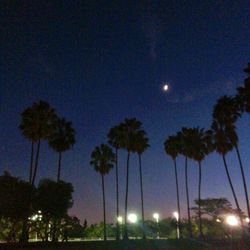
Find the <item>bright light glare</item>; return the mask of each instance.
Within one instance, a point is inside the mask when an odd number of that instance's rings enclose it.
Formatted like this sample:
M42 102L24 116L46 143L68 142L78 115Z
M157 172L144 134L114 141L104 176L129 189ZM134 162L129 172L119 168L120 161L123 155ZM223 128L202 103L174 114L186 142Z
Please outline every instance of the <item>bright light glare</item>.
M231 215L229 215L226 219L226 223L231 226L237 226L239 223L236 217L237 216Z
M173 214L173 215L178 222L179 219L179 213L175 211Z
M153 217L158 223L159 218L159 214L158 213L155 213L154 212Z
M123 222L123 218L120 216L118 216L117 219L118 222L121 223Z
M216 222L220 223L221 221L221 220L217 218L216 221Z
M164 84L163 89L164 91L168 91L169 87L167 84Z
M137 221L137 215L133 213L132 213L128 215L128 221L131 223L136 223Z
M250 221L250 219L248 218L245 219L248 224Z

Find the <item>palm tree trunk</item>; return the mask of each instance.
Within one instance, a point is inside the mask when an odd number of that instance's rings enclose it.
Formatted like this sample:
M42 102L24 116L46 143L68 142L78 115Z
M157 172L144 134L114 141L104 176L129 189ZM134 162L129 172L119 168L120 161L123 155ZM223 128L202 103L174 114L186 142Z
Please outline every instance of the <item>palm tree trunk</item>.
M201 210L201 186L202 176L201 161L198 162L199 166L199 180L198 195L198 199L199 203L198 208L199 224L199 234L201 235L199 235L202 239L203 235L202 225Z
M106 217L105 202L105 189L104 180L104 176L102 173L101 177L102 175L102 184L103 200L103 210L104 226L104 233L103 231L104 235L104 241L108 240L107 239L106 230Z
M62 152L59 152L58 168L57 178L57 182L61 181L60 180L61 170L61 166Z
M188 168L187 163L187 157L185 157L185 180L186 192L187 204L188 220L188 225L189 237L191 238L193 237L192 232L192 226L191 222L190 209L189 194L188 185L188 171L187 166Z
M34 172L32 182L33 187L34 185L37 172L39 158L40 148L40 140L39 138L38 142L36 155L35 164Z
M34 142L32 139L31 148L31 153L30 166L29 179L29 183L33 182L32 181L32 177L33 167L33 160L34 156L33 158L34 154Z
M139 165L140 181L141 197L141 204L142 220L142 224L143 236L143 240L147 239L146 238L145 230L144 215L144 206L143 191L142 173L141 155L142 154L138 154L139 160Z
M244 188L246 202L247 206L247 210L248 218L250 219L250 212L249 199L247 185L246 183L244 170L239 150L237 143L235 147L237 155L240 167L242 177ZM248 223L248 229L250 232L250 221Z
M231 191L232 191L236 206L238 211L238 215L242 226L243 226L243 222L241 216L241 212L237 197L233 186L229 171L228 172L228 167L226 162L225 155L222 155L223 160L225 169L226 171L227 177L230 185Z
M180 221L181 217L180 212L180 205L179 190L178 177L177 168L176 159L174 159L174 163L175 175L176 186L177 202L177 208L179 217L177 223L179 224L177 225L180 229ZM180 230L180 238L182 238L182 230Z
M127 166L126 181L126 185L125 202L125 210L124 227L124 240L127 240L128 238L127 220L128 210L127 212L128 204L128 193L129 177L129 163L130 155L130 151L128 151L127 160Z
M115 152L116 162L116 167L115 165L116 169L116 240L119 240L120 238L119 221L118 222L119 212L119 187L118 170L118 150L116 147L116 154Z

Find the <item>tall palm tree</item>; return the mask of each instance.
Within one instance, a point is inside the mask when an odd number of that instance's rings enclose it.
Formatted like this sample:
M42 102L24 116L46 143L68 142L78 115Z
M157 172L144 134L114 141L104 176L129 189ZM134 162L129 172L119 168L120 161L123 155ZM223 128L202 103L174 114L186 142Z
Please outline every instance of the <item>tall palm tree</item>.
M118 152L120 148L124 147L124 133L123 133L121 125L111 128L108 134L108 143L115 148L115 165L116 173L115 171L116 179L116 240L119 240L120 238L119 221L118 223L119 211L119 180L118 161Z
M35 181L39 161L40 147L41 140L47 140L50 136L52 132L52 125L56 119L56 115L54 109L50 107L49 103L40 100L37 104L36 102L30 107L29 107L21 114L22 118L19 128L24 136L31 141L31 155L29 175L29 181L33 186ZM37 147L35 159L35 164L33 161L34 155L34 149L35 143ZM34 163L34 167L33 164Z
M135 118L129 119L126 118L124 122L120 125L125 137L124 136L125 142L124 147L127 151L127 155L126 174L126 181L125 200L125 209L124 228L124 237L123 235L124 240L128 240L127 220L128 212L128 196L129 176L129 168L130 154L136 152L135 143L134 143L136 135L141 128L142 123Z
M71 122L66 121L63 117L62 119L58 118L55 122L53 127L53 131L49 139L49 146L59 154L58 162L57 181L60 181L61 171L61 167L62 153L68 150L74 145L75 141L75 131L71 123Z
M141 162L142 155L147 149L150 145L148 143L149 139L148 139L145 131L144 130L140 130L135 136L135 149L138 155L139 165L140 186L141 196L141 206L142 220L143 238L145 241L146 237L145 229L144 212L144 207L143 190L142 171L142 160Z
M245 196L246 203L247 207L247 212L249 218L250 216L250 212L249 199L248 192L245 175L238 144L238 138L236 130L235 124L237 120L241 115L239 105L240 104L236 102L240 99L238 97L234 98L226 96L224 96L218 100L214 108L213 117L219 125L223 130L228 139L231 143L236 152L239 164L242 179ZM249 224L249 229L250 227L250 222Z
M202 161L204 160L205 156L213 150L211 140L211 136L210 138L209 133L204 131L204 129L200 129L199 127L197 128L192 128L190 132L190 140L191 158L198 162L199 171L198 192L198 207L199 227L199 237L203 237L202 223L201 212L201 192L202 172Z
M192 132L193 131L189 128L184 127L177 133L177 137L180 142L180 154L182 154L185 158L185 185L186 193L187 205L188 223L188 227L189 237L192 238L193 236L191 219L190 208L189 192L188 183L188 158L192 158L192 153L190 145L191 145L190 135Z
M172 159L174 164L175 176L176 189L177 199L177 209L179 216L179 222L181 217L180 207L179 188L178 176L176 160L177 157L180 152L180 141L178 137L176 136L169 136L165 142L164 145L165 151ZM182 239L182 229L180 232L180 236Z
M91 155L91 159L90 163L94 168L95 171L101 174L102 183L103 203L103 209L104 229L104 233L103 231L104 236L104 240L105 242L107 238L106 229L106 217L105 198L105 189L104 176L109 173L112 168L114 167L115 159L115 155L112 150L108 145L102 144L99 146L95 147Z
M235 191L230 174L228 168L226 160L226 154L231 151L233 150L233 145L231 141L228 137L226 131L225 133L225 128L224 128L215 120L213 120L210 133L212 134L212 139L214 147L217 152L217 153L221 155L223 160L224 166L228 180L234 199L237 209L239 218L240 218L242 225L241 211L237 197Z

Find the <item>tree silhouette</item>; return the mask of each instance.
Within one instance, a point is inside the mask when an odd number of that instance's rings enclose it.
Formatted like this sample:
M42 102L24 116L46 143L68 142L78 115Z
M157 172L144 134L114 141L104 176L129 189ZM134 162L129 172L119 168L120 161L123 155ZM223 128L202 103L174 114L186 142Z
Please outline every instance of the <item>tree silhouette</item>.
M103 202L103 207L104 227L104 240L105 242L107 238L106 229L106 219L105 200L105 190L104 175L108 174L113 167L114 167L115 159L115 155L112 151L112 150L108 145L102 144L101 145L95 148L91 155L91 159L90 163L94 168L95 171L101 174L102 182Z
M179 216L179 220L180 222L181 214L180 207L179 188L178 176L176 160L177 157L180 152L180 148L181 146L179 138L176 136L169 136L165 142L164 145L165 151L172 159L174 163L175 179L176 189L177 207L178 212ZM182 237L182 230L180 230L180 237Z
M144 212L144 207L143 190L142 171L142 160L141 162L142 155L146 150L149 146L148 141L149 141L147 137L146 133L144 130L140 130L135 136L134 140L135 144L135 149L138 155L139 165L140 186L141 196L141 206L142 220L143 238L145 241L146 237L145 229Z
M185 184L186 194L187 204L188 222L188 227L189 237L192 238L193 236L191 220L190 209L189 193L188 184L188 158L192 158L191 143L192 143L190 139L191 139L191 135L192 131L190 128L183 127L177 134L178 138L180 142L181 147L180 148L180 154L182 154L185 158Z
M201 199L201 192L202 172L202 161L204 160L205 156L213 150L211 139L209 133L204 131L204 129L197 128L193 128L191 129L190 130L189 136L190 144L190 157L196 161L198 162L199 171L198 192L198 200L200 201ZM199 228L199 237L203 237L202 223L201 212L200 202L199 202L198 207Z
M47 140L51 136L52 130L52 125L56 117L55 113L48 103L43 101L39 101L38 103L34 102L32 106L25 109L23 113L21 114L22 118L21 123L19 127L24 137L31 141L31 158L30 163L29 180L34 186L39 161L40 145L42 139ZM35 143L37 147L36 153L34 169L33 170L34 147Z
M237 197L235 191L230 174L228 168L226 160L226 154L233 149L233 145L231 141L228 137L226 131L225 133L225 128L224 128L215 120L213 120L211 127L211 131L210 131L212 142L217 153L221 155L223 160L224 166L228 180L231 189L235 202L238 212L238 214L242 225L241 211Z
M123 146L124 148L125 140L123 131L121 125L111 128L108 134L108 143L115 148L115 166L116 172L115 170L116 182L116 240L119 240L120 238L119 221L118 223L119 211L119 180L118 161L118 152Z
M131 152L136 152L134 140L136 135L141 128L141 122L136 119L137 118L128 119L126 118L124 122L121 125L122 133L124 133L125 142L124 147L127 151L126 177L126 181L125 200L125 210L124 229L124 240L127 240L128 238L127 221L128 211L127 206L128 208L128 196L129 176L129 166L130 156Z
M53 130L51 135L49 139L49 146L59 154L58 165L57 177L57 181L60 181L61 171L61 165L62 153L67 150L68 150L74 145L75 141L75 131L72 127L72 126L71 122L67 122L64 118L61 119L57 118L53 125Z

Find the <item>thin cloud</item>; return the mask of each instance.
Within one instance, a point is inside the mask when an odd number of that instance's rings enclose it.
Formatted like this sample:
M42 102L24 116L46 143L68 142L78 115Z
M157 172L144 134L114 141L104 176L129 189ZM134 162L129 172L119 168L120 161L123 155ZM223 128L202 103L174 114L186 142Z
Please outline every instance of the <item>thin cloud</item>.
M190 103L196 100L208 97L222 95L232 95L236 89L236 85L235 81L229 80L228 80L224 82L219 82L219 81L213 84L204 86L203 88L197 88L181 94L173 94L168 97L167 101L173 103L181 103L185 104L186 103Z

